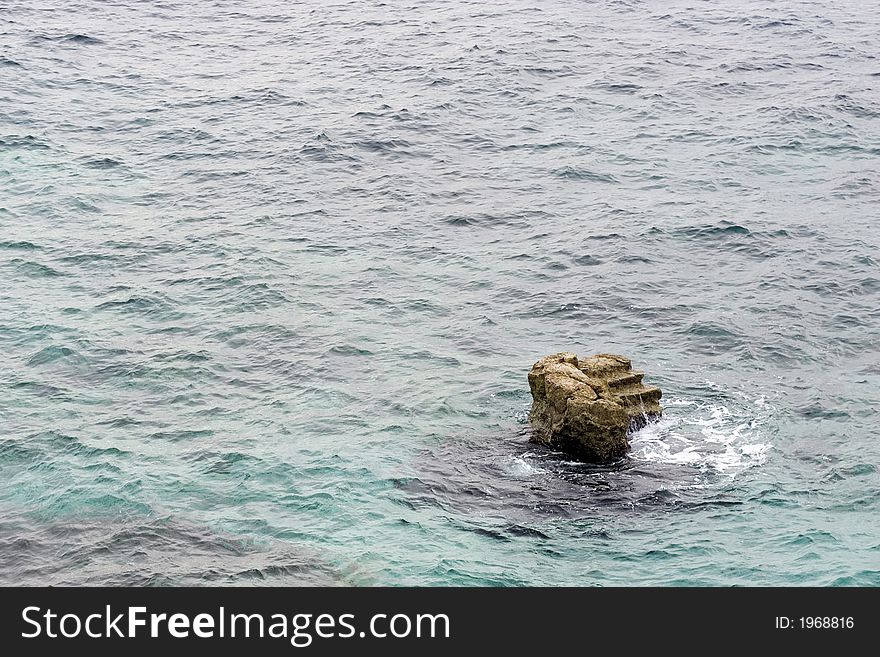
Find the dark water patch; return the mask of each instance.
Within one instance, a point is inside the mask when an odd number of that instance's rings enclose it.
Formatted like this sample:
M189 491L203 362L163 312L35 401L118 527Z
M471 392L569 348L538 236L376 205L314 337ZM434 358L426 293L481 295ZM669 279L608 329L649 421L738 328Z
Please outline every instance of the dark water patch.
M603 261L599 258L593 255L585 254L573 258L573 262L578 265L583 266L595 266L603 263Z
M624 235L616 232L611 232L609 233L604 233L590 234L584 237L584 239L594 241L614 241L621 240L625 239Z
M832 324L841 328L858 328L867 326L870 322L868 320L855 316L847 314L839 314L831 318Z
M59 345L52 345L42 349L38 352L34 354L28 359L27 364L32 367L38 366L62 360L83 362L84 358L80 356L72 349L68 347Z
M570 180L605 183L618 183L619 181L611 174L596 172L588 169L569 166L554 171L554 175L558 177Z
M0 241L0 249L19 250L24 250L29 251L42 249L42 247L31 242L25 241Z
M128 258L122 255L109 253L101 253L95 252L93 253L81 253L73 255L61 256L58 260L63 263L77 265L86 265L105 264L110 265L114 263L126 264ZM136 256L131 257L135 259L142 259L146 257L143 253Z
M811 546L817 543L826 543L839 544L839 539L829 532L818 530L812 530L812 531L801 533L795 536L790 537L783 541L783 544L790 547L798 547Z
M13 465L28 464L42 461L45 457L45 451L34 445L26 441L18 439L0 439L0 462L7 466Z
M238 325L233 324L228 327L212 333L206 337L210 340L214 340L225 343L234 348L252 346L257 348L270 350L280 348L285 348L301 342L303 336L298 332L290 327L277 324L270 324L256 323L252 324Z
M672 235L679 238L687 238L699 240L737 239L741 236L751 237L751 231L746 227L727 221L723 221L717 224L683 227L672 231Z
M272 540L257 542L170 516L150 517L149 513L141 514L128 511L117 514L39 524L24 515L6 516L0 524L0 579L4 585L40 585L77 586L103 584L118 586L156 586L184 583L188 585L223 585L264 583L268 585L335 585L344 581L343 576L310 548ZM58 544L70 546L59 551Z
M493 529L476 526L461 525L460 528L478 535L485 538L488 538L495 541L508 542L512 540L502 532Z
M126 452L115 447L99 447L86 444L76 437L56 431L47 431L39 433L32 434L22 438L17 438L0 440L0 459L6 463L15 462L37 465L51 462L60 454L79 457L86 460L101 457L119 458L125 456Z
M851 477L866 476L874 474L878 471L875 465L867 463L862 463L852 466L839 468L839 472L846 477Z
M505 531L509 534L519 537L541 539L549 539L550 537L542 531L526 526L515 524L510 524L505 527Z
M325 243L317 243L313 244L309 244L307 248L309 251L313 251L328 256L335 256L344 254L348 252L351 248L344 245Z
M73 209L79 211L98 214L102 212L100 207L82 198L74 198L69 201Z
M611 82L597 82L590 85L589 86L593 88L614 93L631 95L641 91L644 87L635 83Z
M52 148L47 140L39 138L33 135L20 135L8 134L0 137L0 149L7 149L11 150L16 148L39 150L46 150Z
M515 439L498 437L483 444L465 439L448 441L423 454L418 460L420 464L418 477L397 481L395 486L407 495L398 501L414 508L437 506L449 512L477 513L486 518L505 518L513 529L509 531L491 530L506 539L510 536L527 535L546 539L544 532L517 531L515 527L530 527L554 517L569 518L612 517L621 510L651 512L655 509L686 508L687 501L693 503L696 491L681 487L681 482L691 478L681 466L655 465L648 469L627 458L607 466L572 462L564 455Z
M698 510L710 509L714 507L719 507L719 510L735 507L740 507L745 505L745 501L740 499L736 499L726 494L717 494L708 499L696 501L683 501L681 504L682 508Z
M121 160L109 157L91 157L81 160L81 163L88 168L100 170L106 170L118 168L124 164Z
M193 351L179 350L174 352L158 354L151 357L153 361L159 363L171 363L175 362L194 363L202 363L210 361L212 357L211 353L205 350Z
M57 40L72 43L87 45L94 45L104 43L101 39L87 35L78 33L76 34L68 34L61 37L56 37Z
M290 299L280 290L268 283L252 283L235 288L231 293L228 299L224 299L224 303L231 305L236 312L251 312L257 310L262 310L284 305L290 303Z
M207 474L216 475L227 475L239 473L249 477L250 473L254 472L254 468L259 468L262 463L260 460L248 455L237 452L230 452L214 458L201 470Z
M834 96L834 104L835 108L848 113L859 118L865 118L874 119L880 117L880 110L869 104L861 102L857 99L845 94L838 94Z
M167 284L172 286L179 285L190 285L201 291L207 291L212 292L219 291L223 291L243 285L247 280L241 276L195 276L168 280Z
M30 45L49 48L53 46L92 46L105 44L99 38L80 33L65 33L63 34L34 34L29 40Z
M125 299L103 302L94 307L95 311L147 316L157 316L167 319L180 319L185 315L174 307L177 305L160 296L139 296L135 295Z
M16 258L9 262L15 266L15 271L20 274L29 278L41 279L42 278L52 278L64 276L63 273L47 265L38 262Z
M573 70L567 66L550 68L550 67L531 66L529 67L524 67L519 69L520 72L527 75L531 75L539 77L546 77L550 78L565 77L573 74Z
M335 345L327 351L328 355L332 355L346 357L361 357L372 356L373 352L367 349L347 344Z
M823 406L821 402L812 402L812 403L802 406L797 409L797 413L802 416L809 419L838 419L850 417L849 413L845 410L838 408L828 408Z
M355 146L371 152L380 153L388 153L404 151L412 146L412 143L402 139L371 139L355 143Z
M567 141L554 141L550 142L528 143L511 144L507 144L499 148L500 151L505 151L526 150L539 152L567 148L575 149L580 146L575 142Z
M121 417L95 422L96 425L101 426L105 426L109 428L126 428L144 426L150 424L143 420L127 416Z
M527 212L523 212L507 215L488 213L483 213L467 215L459 215L447 216L442 220L447 224L454 226L478 226L493 229L499 229L504 227L521 228L527 228L531 226L529 215L534 216L534 219L540 220L543 213Z
M444 218L444 222L450 225L455 226L469 226L474 225L477 223L476 219L470 217L464 216L453 216Z
M869 587L874 588L880 586L880 570L863 570L852 575L844 576L832 580L827 584L830 586Z
M346 145L336 143L328 137L325 133L321 133L309 142L305 144L298 150L298 154L314 161L331 163L340 162L354 163L359 160L355 155L348 153Z
M798 500L789 496L785 490L778 486L771 486L757 492L751 496L750 501L754 501L763 506L786 509L797 509L801 504Z
M379 112L361 111L357 111L353 116L354 118L365 119L382 119L386 118L386 114Z
M823 510L833 513L856 513L863 512L867 510L875 509L880 501L880 493L873 491L863 493L861 491L856 495L851 496L846 499L840 501L823 507Z
M151 433L148 437L151 440L174 442L199 442L214 436L214 431L207 429L200 429L198 430L185 430L163 431Z
M51 453L57 450L87 459L100 456L106 456L116 458L124 456L128 453L116 447L102 447L86 444L76 437L54 431L31 435L28 440L47 447L47 452Z
M409 312L422 313L439 317L448 316L450 313L449 309L441 306L427 299L410 299L399 304L402 309Z
M172 142L176 144L187 144L193 142L202 144L218 146L223 144L223 140L207 131L196 127L174 127L172 128L164 128L154 135L154 138L158 140ZM184 159L194 156L201 156L203 153L193 153L181 151L169 153L162 156L171 159Z
M72 401L73 397L70 389L40 381L24 380L14 378L9 384L10 390L27 392L38 397L42 397L60 401Z

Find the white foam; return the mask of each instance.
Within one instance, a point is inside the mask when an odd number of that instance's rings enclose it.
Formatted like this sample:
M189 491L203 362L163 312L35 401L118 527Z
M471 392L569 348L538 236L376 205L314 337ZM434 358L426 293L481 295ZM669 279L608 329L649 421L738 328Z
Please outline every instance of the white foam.
M728 407L721 405L712 405L701 407L698 403L687 400L667 400L663 406L677 409L665 414L658 422L650 424L631 437L632 450L631 457L637 460L693 466L704 471L713 471L726 474L732 477L746 469L764 463L771 446L763 436L761 431L763 418L772 410L764 397L753 400L753 408L734 413Z
M546 471L532 464L524 457L515 457L505 462L504 466L504 470L507 475L515 478L522 479L529 478Z

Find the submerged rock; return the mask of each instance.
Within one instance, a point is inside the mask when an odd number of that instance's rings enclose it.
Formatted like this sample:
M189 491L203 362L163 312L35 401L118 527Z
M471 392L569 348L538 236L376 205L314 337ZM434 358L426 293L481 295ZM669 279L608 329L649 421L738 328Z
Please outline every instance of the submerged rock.
M632 369L630 360L622 356L609 354L598 354L581 360L573 353L564 352L544 357L533 366L528 376L533 402L529 418L534 431L532 440L561 450L580 460L592 462L606 462L622 457L630 447L626 436L661 415L660 399L662 394L659 388L642 384L643 373Z

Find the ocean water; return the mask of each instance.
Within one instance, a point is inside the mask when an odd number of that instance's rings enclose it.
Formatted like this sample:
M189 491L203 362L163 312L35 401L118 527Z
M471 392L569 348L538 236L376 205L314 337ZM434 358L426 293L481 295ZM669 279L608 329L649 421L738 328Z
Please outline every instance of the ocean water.
M0 12L0 584L643 585L880 585L880 265L880 11L872 3L547 0L539 3L436 0L414 3L241 1L5 1ZM585 466L528 443L528 369L540 356L559 351L626 353L664 393L665 417L633 436L630 457L609 467Z

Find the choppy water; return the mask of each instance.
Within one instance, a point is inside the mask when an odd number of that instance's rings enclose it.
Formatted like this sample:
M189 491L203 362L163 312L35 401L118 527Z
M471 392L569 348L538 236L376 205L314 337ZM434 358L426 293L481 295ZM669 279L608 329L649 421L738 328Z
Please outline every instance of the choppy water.
M676 2L353 2L54 2L2 2L0 26L0 584L252 583L521 585L526 584L880 584L880 490L877 410L880 400L880 12L864 3ZM582 466L528 444L526 371L539 356L561 350L627 353L665 392L666 418L635 436L631 457L611 469Z

